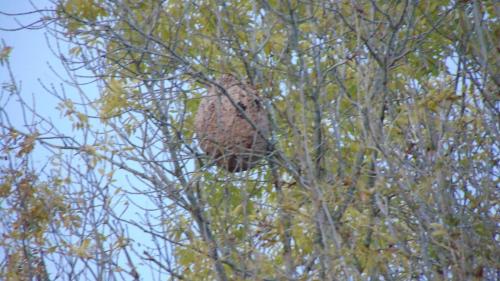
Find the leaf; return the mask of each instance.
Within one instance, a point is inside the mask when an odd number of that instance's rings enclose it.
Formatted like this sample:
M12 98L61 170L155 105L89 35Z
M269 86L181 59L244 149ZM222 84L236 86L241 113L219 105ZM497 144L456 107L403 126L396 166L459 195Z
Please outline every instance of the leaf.
M446 229L445 228L442 224L436 223L431 223L430 226L431 226L433 230L431 234L432 236L436 237L436 238L445 236L447 233Z
M118 115L122 112L131 104L128 99L126 91L124 89L124 85L120 81L115 79L111 79L108 84L107 92L102 96L101 101L102 107L101 105L100 116L103 119L107 119Z
M17 154L16 155L17 157L21 157L24 155L28 154L34 149L35 143L36 140L39 135L38 132L36 132L30 135L26 136L25 137L23 143L21 144L21 148Z
M74 56L76 56L80 55L80 54L82 50L80 46L76 46L72 48L69 51L70 54Z
M82 151L90 155L94 155L96 154L96 150L95 146L87 145L85 145L81 147L81 151Z
M243 204L240 204L236 206L232 211L232 215L235 216L239 216L242 212L243 208Z
M11 191L12 186L10 182L6 181L1 184L0 185L0 197L5 197L9 196L9 195Z
M0 65L3 65L7 60L12 50L12 47L8 46L5 46L0 52Z
M90 240L88 239L84 239L79 247L72 247L72 250L74 254L82 258L90 258L91 256L89 252L88 253L88 249L90 245Z
M179 259L179 263L183 265L188 266L192 264L196 261L196 256L191 250L187 249L180 249L177 251L177 255Z
M57 246L52 246L46 249L47 253L53 253L57 250Z

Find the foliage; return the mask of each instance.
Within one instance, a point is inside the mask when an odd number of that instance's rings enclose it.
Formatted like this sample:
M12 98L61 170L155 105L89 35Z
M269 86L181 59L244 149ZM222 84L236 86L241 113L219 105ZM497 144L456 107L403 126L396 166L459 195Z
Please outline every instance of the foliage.
M46 86L47 93L59 99L60 115L74 126L72 134L57 131L57 125L21 103L37 120L25 125L29 132L11 126L4 110L0 110L4 164L0 189L4 258L12 260L29 259L26 248L42 249L37 258L53 265L41 268L46 279L90 279L281 280L452 280L493 279L498 276L498 203L499 59L497 46L500 27L494 1L246 1L151 1L57 0L52 11L41 11L53 40L67 43L68 51L61 50L72 94ZM262 94L272 125L271 152L256 169L234 174L216 168L200 151L192 128L200 96L225 72L254 85ZM0 275L14 280L20 273L32 277L41 270L7 266ZM42 147L49 153L47 165L37 168L32 159ZM90 82L99 93L96 97L84 90L82 74L96 78ZM14 80L3 90L24 100ZM1 64L8 68L9 46L0 53Z

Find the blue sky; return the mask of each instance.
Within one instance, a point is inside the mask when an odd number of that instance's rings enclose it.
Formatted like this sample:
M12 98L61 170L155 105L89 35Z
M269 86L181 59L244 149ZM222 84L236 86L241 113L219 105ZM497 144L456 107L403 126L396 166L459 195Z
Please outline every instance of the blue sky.
M59 116L58 112L54 110L56 103L55 99L50 97L44 93L39 81L41 81L46 84L57 83L59 79L50 68L49 65L57 72L62 72L62 67L49 48L45 35L45 29L30 30L24 29L15 32L0 30L0 40L4 41L6 45L13 48L9 59L16 81L20 84L22 94L27 100L31 100L31 96L35 97L37 109L45 116L54 118ZM28 25L40 19L40 14L31 14L33 15L13 16L0 15L0 27L4 29L12 29L19 28L19 24ZM28 12L34 9L28 0L20 0L12 1L4 0L0 2L0 11L7 13L13 13ZM19 110L12 101L6 109L12 122L16 125L22 124L22 120L18 119L19 114ZM3 83L9 81L6 67L0 68L0 81ZM44 0L40 1L36 1L38 8L47 8L51 4L47 1ZM41 96L42 94L44 98L36 98Z
M65 70L57 57L48 46L56 42L47 35L45 29L37 29L33 30L21 29L22 30L10 31L0 30L0 40L4 41L6 45L12 47L9 59L14 76L16 81L21 88L21 94L24 100L31 102L34 98L37 112L46 118L51 120L62 132L72 135L71 123L66 120L56 108L59 101L44 90L41 84L48 85L53 84L57 89L62 82L58 74L64 77ZM0 14L0 29L16 29L23 25L28 25L40 19L40 14L36 14L17 16L8 16ZM0 0L0 12L12 14L29 12L35 9L29 0ZM24 127L24 121L18 103L11 99L5 108L0 109L6 111L13 126L24 132L28 132L28 128ZM46 163L49 156L48 152L42 149L36 149L34 155L34 165L36 170ZM140 231L132 227L130 231L130 236L139 240L144 245L150 242L139 239L144 237ZM0 67L0 83L10 82L9 75L5 67ZM47 0L35 1L38 9L50 8L52 4ZM7 99L8 92L4 91L0 97L0 108ZM68 95L75 97L75 90L70 87L65 86ZM130 219L135 212L140 211L132 205L129 209ZM95 85L84 88L89 89L96 89ZM117 173L117 177L123 179L123 175ZM0 258L3 254L3 249L0 247ZM143 273L145 269L138 268ZM133 178L131 182L137 182Z

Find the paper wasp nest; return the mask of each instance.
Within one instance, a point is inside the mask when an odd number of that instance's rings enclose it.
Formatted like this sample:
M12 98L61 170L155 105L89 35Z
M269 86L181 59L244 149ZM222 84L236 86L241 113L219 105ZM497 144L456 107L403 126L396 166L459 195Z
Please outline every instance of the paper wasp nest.
M258 95L257 90L248 84L239 81L231 75L224 75L215 82L225 89L228 95L244 112L248 118L258 130L258 131L247 121L241 111L235 107L229 98L215 85L211 86L206 96L202 97L195 120L195 131L198 137L201 148L215 161L216 165L231 172L238 172L250 169L266 154L267 142L266 140L269 134L269 121L261 99Z

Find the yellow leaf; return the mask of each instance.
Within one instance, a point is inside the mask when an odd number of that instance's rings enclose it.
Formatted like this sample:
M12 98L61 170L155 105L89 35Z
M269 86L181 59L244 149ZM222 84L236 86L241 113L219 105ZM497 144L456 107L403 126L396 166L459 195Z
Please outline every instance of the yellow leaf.
M236 206L237 207L233 209L232 214L236 216L240 214L243 208L243 204L238 204L240 205Z
M82 147L81 150L82 151L91 155L95 155L96 151L95 147L90 145L86 145Z
M73 249L72 249L74 253L75 254L80 257L85 258L90 258L91 256L89 252L88 254L88 249L90 245L90 240L88 239L84 239L79 247L73 247Z
M11 183L9 182L5 182L0 185L0 197L6 197L10 194L11 188Z
M447 232L443 225L438 223L431 223L430 225L433 230L433 232L431 234L432 236L437 237L442 237L447 234Z
M107 92L102 96L101 101L102 105L100 113L101 118L106 119L114 116L119 114L126 108L130 105L127 95L126 91L124 90L124 86L119 80L113 79L108 83L108 88Z

